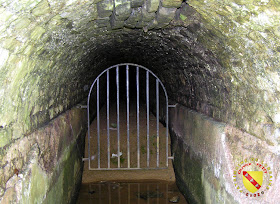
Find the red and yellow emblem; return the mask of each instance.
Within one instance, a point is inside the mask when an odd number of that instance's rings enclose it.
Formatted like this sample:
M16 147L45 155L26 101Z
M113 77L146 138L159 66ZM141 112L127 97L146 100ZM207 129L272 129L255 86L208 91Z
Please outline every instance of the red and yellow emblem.
M263 171L243 171L243 183L246 189L252 193L254 193L260 189L263 183Z

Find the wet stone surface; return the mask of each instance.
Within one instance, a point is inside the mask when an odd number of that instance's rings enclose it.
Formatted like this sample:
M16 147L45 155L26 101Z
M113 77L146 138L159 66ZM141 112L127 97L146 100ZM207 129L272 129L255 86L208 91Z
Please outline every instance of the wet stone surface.
M151 181L127 181L125 182L121 181L92 183L82 185L77 203L78 204L90 203L111 204L129 204L127 203L136 204L144 204L148 203L153 204L166 204L171 203L188 204L183 196L179 191L175 183L171 182L159 181L153 180Z

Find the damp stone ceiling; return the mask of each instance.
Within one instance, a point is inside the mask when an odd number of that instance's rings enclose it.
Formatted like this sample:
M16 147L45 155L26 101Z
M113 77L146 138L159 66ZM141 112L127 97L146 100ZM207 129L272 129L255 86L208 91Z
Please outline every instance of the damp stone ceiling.
M81 102L87 95L89 86L100 72L111 65L124 62L136 63L147 67L157 74L164 84L171 100L193 110L204 114L218 121L224 122L250 134L273 147L279 155L280 135L280 70L279 66L280 52L280 3L276 0L186 0L30 0L0 0L0 145L1 151L0 178L0 196L4 195L7 189L6 184L13 175L16 166L23 167L28 160L25 153L11 160L7 155L12 146Z
M133 62L146 66L159 75L167 88L171 99L219 120L230 123L274 144L279 144L279 138L266 138L263 126L273 128L279 127L280 121L279 93L280 89L279 66L280 45L279 2L271 0L253 1L231 0L233 1L198 1L190 0L183 3L179 0L129 0L56 1L52 0L34 1L1 1L0 16L1 26L0 47L1 55L0 84L1 148L58 115L80 101L86 96L85 85L89 85L100 71L110 65L122 62Z

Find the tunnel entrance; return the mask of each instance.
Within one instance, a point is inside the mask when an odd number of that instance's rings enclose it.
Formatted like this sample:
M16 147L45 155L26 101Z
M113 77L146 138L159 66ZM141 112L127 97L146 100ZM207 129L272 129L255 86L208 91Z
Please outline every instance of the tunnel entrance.
M144 169L159 169L168 168L168 160L171 159L169 148L168 127L168 97L165 88L159 78L151 71L142 66L128 63L126 64L120 64L112 66L102 72L94 81L90 88L87 105L88 115L88 123L87 158L84 159L89 162L89 170L121 170ZM96 110L95 132L91 132L91 108ZM162 110L161 114L165 115L165 121L166 127L160 127L159 123L160 117L160 110ZM156 118L151 120L151 113L154 108Z
M175 183L175 177L173 166L169 163L172 158L170 150L170 141L168 127L168 108L170 107L166 90L159 78L152 72L148 69L142 66L128 63L115 65L105 70L95 79L90 88L87 105L88 117L88 130L85 147L84 170L79 198L77 203L140 203L167 203L172 202L186 204L184 197L180 193ZM93 116L95 119L91 122Z

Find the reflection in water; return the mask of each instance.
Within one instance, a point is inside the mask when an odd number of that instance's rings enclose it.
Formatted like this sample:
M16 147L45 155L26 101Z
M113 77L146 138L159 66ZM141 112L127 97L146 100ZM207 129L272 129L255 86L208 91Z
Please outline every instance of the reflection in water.
M184 197L180 193L175 183L161 181L135 182L120 182L102 182L96 183L82 184L77 204L85 204L89 203L96 204L165 204L172 203L187 204Z

